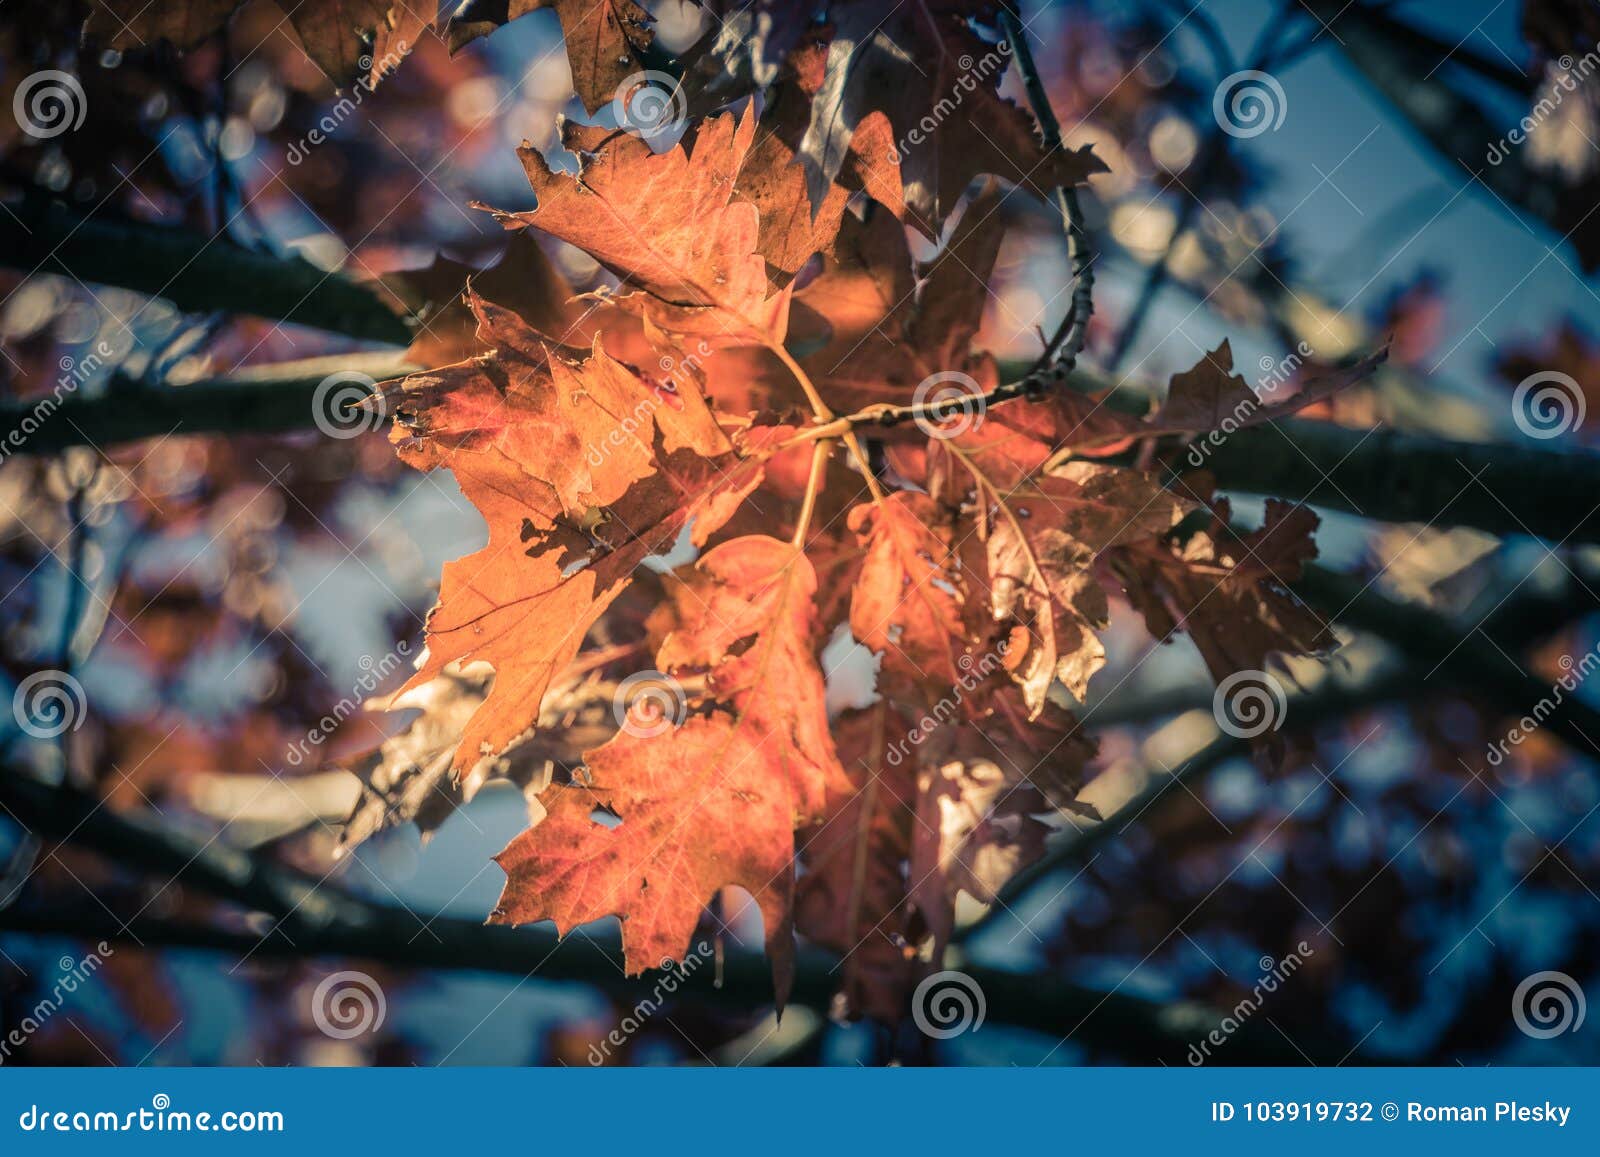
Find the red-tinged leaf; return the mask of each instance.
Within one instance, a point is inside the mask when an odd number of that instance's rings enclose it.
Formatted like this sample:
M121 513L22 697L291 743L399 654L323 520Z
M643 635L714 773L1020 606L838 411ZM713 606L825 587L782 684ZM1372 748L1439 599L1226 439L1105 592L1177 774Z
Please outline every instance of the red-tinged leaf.
M1185 543L1148 542L1116 553L1114 566L1124 579L1130 601L1142 614L1152 635L1165 640L1181 629L1189 632L1213 677L1219 682L1239 671L1265 671L1270 656L1320 654L1335 643L1329 624L1295 597L1286 585L1299 578L1304 564L1317 556L1312 536L1319 520L1312 510L1272 499L1267 502L1264 526L1238 538L1227 528L1228 503L1217 502L1217 521L1211 530L1194 533Z
M573 768L580 763L583 750L608 739L615 725L610 694L600 703L575 688L564 694L557 687L548 697L540 725L555 725L499 758L481 760L463 777L453 773L453 763L464 729L483 704L495 676L485 663L463 672L452 669L407 693L365 702L368 711L418 712L411 724L348 764L348 770L362 781L362 791L340 831L341 853L386 829L408 822L415 823L423 843L460 807L471 801L488 780L508 781L525 795L531 823L538 823L545 813L537 797L549 787L555 767Z
M481 756L499 754L533 727L550 681L576 654L586 634L647 555L666 548L692 520L696 541L703 543L759 481L762 451L746 457L732 448L700 396L685 383L670 392L609 358L598 342L588 359L574 362L547 347L518 317L472 296L482 340L498 349L484 358L405 379L392 393L398 421L393 439L403 460L421 469L448 467L489 526L487 547L445 567L440 599L427 623L428 660L407 688L437 677L450 662L486 661L497 671L493 689L464 732L454 768L464 774Z
M587 251L636 291L619 297L617 302L668 333L694 334L718 344L780 344L787 326L789 290L772 293L759 247L759 209L735 191L756 133L756 117L749 110L741 116L725 114L700 123L692 139L658 155L638 136L568 123L563 130L563 145L580 156L577 175L552 170L538 151L525 144L518 152L540 204L531 212L495 214L508 229L531 225Z
M1232 351L1226 340L1191 369L1173 376L1165 403L1144 418L1109 405L1106 399L1068 391L1025 406L999 406L950 440L952 445L977 464L1002 488L1068 456L1099 456L1119 452L1138 439L1170 435L1223 433L1283 418L1367 380L1386 358L1386 349L1339 369L1318 369L1298 381L1277 383L1259 395L1232 371ZM939 470L939 480L959 482L959 471Z
M796 152L812 114L814 96L823 83L827 45L810 38L784 59L781 78L774 86L761 114L763 126L741 178L741 192L757 205L761 214L760 252L783 273L796 273L814 253L830 254L842 226L852 190L861 190L898 218L904 218L904 199L893 133L886 116L880 112L869 113L853 133L838 182L831 185L820 203L813 204L804 168ZM772 14L780 25L785 16Z
M481 352L476 317L465 296L469 279L477 295L513 312L535 330L553 336L563 345L573 340L567 336L577 318L570 302L572 289L529 232L514 234L504 254L484 271L440 255L427 267L386 274L381 280L385 288L396 296L407 311L419 315L419 329L406 352L406 361L413 365L430 368L465 360Z
M655 657L665 679L678 679L679 711L642 728L625 725L615 738L587 756L587 788L564 788L546 804L550 816L514 842L499 859L509 878L496 919L517 922L551 918L563 929L606 915L621 915L630 971L682 956L704 904L719 887L736 884L753 893L762 909L780 1006L792 975L793 830L823 816L829 795L851 791L828 728L822 675L814 655L815 576L805 555L790 544L762 536L746 536L711 549L673 593L673 626ZM590 819L596 805L622 818L614 830Z
M1173 376L1165 402L1144 423L1143 434L1196 433L1241 428L1280 419L1368 378L1386 358L1387 347L1346 368L1322 372L1297 383L1294 394L1278 400L1273 397L1283 387L1276 384L1259 396L1234 370L1230 342L1225 338L1217 349L1205 355L1192 369Z
M633 975L684 957L704 907L721 887L738 886L750 892L761 908L779 1007L792 984L793 815L788 776L773 766L774 748L760 732L723 713L693 717L665 734L637 735L625 730L586 757L590 785L553 788L543 798L548 813L543 821L514 840L496 859L507 875L506 886L490 922L516 924L552 919L561 933L609 915L620 915L627 971ZM596 819L597 808L621 819L613 826Z
M849 524L867 551L853 591L850 612L851 630L857 641L883 656L879 682L923 687L937 694L952 687L972 660L966 655L961 610L962 595L949 541L937 529L944 515L927 495L904 491L889 495L883 502L859 505L849 515Z
M663 642L656 658L661 669L677 677L705 675L709 695L734 710L740 725L752 727L762 735L770 766L788 779L799 823L823 814L828 787L845 783L828 725L823 677L815 656L817 580L809 559L790 544L756 534L722 543L701 557L689 579L672 590L677 625Z
M834 727L840 753L851 782L849 791L830 791L825 819L800 833L800 858L806 869L797 885L795 923L801 935L841 955L841 992L846 1016L867 1016L893 1025L905 1015L918 970L914 949L927 930L908 900L906 873L916 809L916 763L889 746L907 733L910 725L882 700L872 708L842 717Z

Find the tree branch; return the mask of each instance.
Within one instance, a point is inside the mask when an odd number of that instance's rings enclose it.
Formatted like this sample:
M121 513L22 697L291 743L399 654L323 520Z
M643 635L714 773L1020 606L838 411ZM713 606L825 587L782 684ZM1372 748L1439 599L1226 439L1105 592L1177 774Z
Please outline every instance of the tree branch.
M1223 487L1320 505L1384 521L1473 527L1496 535L1526 534L1558 542L1589 543L1600 541L1600 456L1584 452L1558 452L1547 447L1454 441L1392 429L1358 430L1314 420L1289 418L1235 432L1213 448L1204 463Z
M317 388L334 372L358 372L379 380L415 371L395 353L310 359L183 385L152 385L124 375L114 375L105 393L97 396L68 395L55 405L31 401L0 404L0 453L51 454L80 444L104 448L153 437L194 434L273 434L315 429ZM8 434L21 444L7 445Z
M328 273L300 258L284 259L243 248L225 238L211 238L187 230L132 221L81 217L60 205L32 201L0 213L0 264L23 271L64 275L81 281L115 286L166 299L183 311L240 313L308 326L361 340L403 346L411 341L411 327L369 288L340 275Z

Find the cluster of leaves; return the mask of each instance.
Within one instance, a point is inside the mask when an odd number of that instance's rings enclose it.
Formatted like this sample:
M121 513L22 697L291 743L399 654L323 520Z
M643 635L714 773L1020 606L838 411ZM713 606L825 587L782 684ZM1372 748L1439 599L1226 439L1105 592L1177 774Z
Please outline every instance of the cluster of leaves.
M1146 418L1117 413L1080 394L1009 400L994 359L975 345L1012 198L1082 182L1100 167L1089 151L1045 150L1025 113L986 81L981 99L902 156L892 134L933 106L951 75L894 76L894 59L953 59L999 17L985 4L947 4L885 24L872 5L844 5L836 23L740 43L736 60L709 48L687 73L697 100L729 103L690 120L680 141L661 151L628 130L568 123L561 139L575 173L526 146L520 152L538 207L497 214L503 225L582 248L618 282L564 313L534 292L492 301L481 284L466 293L482 353L396 382L387 393L398 454L417 469L449 469L489 527L487 546L448 565L427 629L427 657L406 695L452 680L452 776L474 785L503 769L538 792L531 826L497 857L508 878L493 920L575 925L619 915L630 972L682 956L707 906L725 887L745 888L761 910L780 1003L792 972L794 931L846 954L845 995L852 1011L891 1018L952 933L958 892L983 901L1042 850L1050 813L1070 810L1095 746L1066 707L1103 664L1110 598L1128 597L1159 637L1192 630L1215 677L1265 665L1270 654L1320 652L1331 637L1283 588L1311 553L1312 515L1275 507L1262 531L1237 538L1209 499L1203 480L1170 490L1128 450L1144 440L1275 418L1360 379L1372 363L1306 381L1289 401L1263 407L1233 370L1226 344L1174 380L1166 403ZM673 700L664 719L633 706L615 733L543 778L529 775L523 746L541 739L541 705L575 666L646 674ZM598 108L618 64L647 45L644 22L609 15L597 25L617 43L567 33L580 100ZM877 660L875 702L830 717L820 649L842 628ZM687 542L699 555L668 576L659 600L627 610L625 662L584 652L585 641L617 634L616 607L646 563ZM963 374L995 403L974 422L912 407L917 385L939 374ZM437 778L441 736L402 741L363 768L372 781L401 785L423 746ZM494 672L462 712L459 679L482 663ZM913 260L910 230L940 243L932 260ZM740 79L769 77L755 102Z
M450 470L489 528L487 546L446 566L422 667L394 703L425 714L358 767L370 788L351 823L351 842L402 818L431 825L493 775L511 778L529 794L530 827L498 856L508 878L495 920L574 925L619 915L630 972L681 956L721 890L743 887L760 907L780 1003L787 991L796 933L845 954L844 995L850 1011L892 1020L953 933L958 894L984 902L1042 850L1054 815L1086 809L1075 797L1097 749L1068 706L1087 697L1114 599L1136 608L1156 639L1188 630L1218 681L1284 653L1320 653L1332 638L1284 587L1313 552L1311 514L1274 505L1260 531L1237 534L1202 476L1168 487L1149 448L1168 439L1277 418L1360 380L1373 363L1308 377L1289 400L1260 405L1223 345L1176 378L1158 410L1133 417L1080 394L1013 389L979 338L1001 245L1022 203L1080 185L1105 168L1091 151L1060 148L1001 89L999 69L970 84L962 60L1009 57L999 4L954 0L897 9L864 0L829 5L825 24L793 5L706 3L722 29L678 61L689 120L670 148L621 128L567 123L558 155L520 149L537 208L496 214L520 239L409 351L430 369L389 386L396 451L411 467ZM552 7L563 24L577 97L590 113L608 106L637 71L660 63L646 13L632 4L517 3L465 5L447 29L457 45L533 8ZM307 53L330 78L346 84L429 25L402 3L306 3L285 12ZM232 0L159 5L97 0L86 32L109 43L201 44L236 15ZM870 707L829 712L823 646L845 632L876 661ZM583 710L567 701L645 673L676 700L666 720ZM591 256L616 284L577 303L533 239L564 242ZM920 385L946 374L974 383L976 415L914 406ZM443 261L416 279L438 296L465 272ZM658 580L661 557L685 548L697 557Z

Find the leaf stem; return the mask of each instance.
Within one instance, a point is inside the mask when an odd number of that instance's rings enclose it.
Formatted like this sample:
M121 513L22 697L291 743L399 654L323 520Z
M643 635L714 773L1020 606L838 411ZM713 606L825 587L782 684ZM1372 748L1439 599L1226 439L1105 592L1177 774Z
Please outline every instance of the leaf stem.
M794 547L798 550L804 549L805 541L826 470L826 462L833 449L833 439L824 439L816 442L813 454L804 497L793 540Z

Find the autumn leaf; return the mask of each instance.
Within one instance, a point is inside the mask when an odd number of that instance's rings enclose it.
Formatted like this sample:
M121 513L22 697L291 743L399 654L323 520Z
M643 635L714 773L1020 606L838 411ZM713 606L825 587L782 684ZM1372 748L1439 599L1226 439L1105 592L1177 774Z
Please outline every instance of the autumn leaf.
M1130 601L1142 614L1153 637L1166 640L1180 630L1188 631L1214 679L1219 682L1240 671L1264 671L1271 656L1320 654L1335 643L1329 624L1287 589L1317 552L1311 536L1320 519L1310 509L1273 499L1267 502L1263 527L1238 537L1227 525L1230 509L1226 500L1217 501L1214 525L1180 542L1148 542L1116 552L1115 567L1124 580Z
M757 206L735 193L756 132L756 117L749 110L742 115L725 114L701 123L691 140L658 155L641 136L568 123L563 128L563 146L580 156L576 175L554 171L539 152L526 144L518 151L539 203L534 211L495 214L508 229L530 226L580 247L621 278L630 292L617 297L618 305L639 313L651 324L671 334L694 334L718 344L781 344L787 327L790 290L772 292L758 245L760 224Z
M849 514L849 525L867 551L853 590L850 611L851 631L858 642L882 655L881 680L904 681L938 692L957 683L965 650L961 611L962 591L950 544L937 530L943 515L929 496L903 490L888 496L883 502L860 504Z
M598 340L586 359L550 348L517 315L470 296L482 341L496 350L482 358L404 379L392 392L397 424L393 439L402 459L420 469L449 468L490 529L486 548L446 566L439 601L427 620L428 658L407 688L437 677L452 662L485 661L497 671L493 688L465 731L453 767L464 774L484 755L498 755L535 725L544 692L646 556L669 546L691 521L698 543L720 526L759 480L762 452L743 457L732 445L691 383L650 381L609 357Z
M863 222L849 216L840 232L835 257L819 276L796 295L796 327L802 310L825 323L825 344L801 363L827 396L848 407L911 402L919 386L938 373L951 372L973 396L999 383L993 360L972 348L990 295L987 288L1007 222L999 190L991 184L971 199L944 249L921 267L912 262L903 226L887 212L870 212Z
M465 297L469 279L477 295L513 312L539 332L556 336L558 344L565 344L576 320L570 301L572 289L529 232L514 234L503 255L483 271L439 254L428 267L386 274L380 281L418 321L418 331L404 357L409 364L430 368L468 359L482 350L477 335L477 320Z
M1079 701L1086 698L1089 678L1104 664L1105 652L1095 633L1109 620L1106 594L1093 570L1097 556L1111 546L1163 533L1176 525L1190 505L1141 472L1087 462L1074 462L1023 481L1003 493L985 482L985 518L990 520L986 553L991 612L996 622L1017 624L1005 657L1033 715L1042 710L1052 682L1058 678Z
M1165 401L1146 421L1144 434L1197 433L1242 428L1276 420L1323 400L1369 377L1386 358L1387 347L1345 368L1316 373L1296 382L1292 395L1282 398L1273 397L1281 387L1277 383L1263 390L1264 397L1254 390L1234 371L1230 342L1225 338L1217 349L1203 356L1193 368L1173 376Z
M910 724L885 700L870 708L850 713L836 722L835 733L843 765L850 779L849 790L830 792L825 818L800 834L800 858L805 868L796 888L795 928L810 940L841 954L841 994L846 1015L868 1016L890 1024L903 1017L918 971L915 949L926 933L925 924L910 901L903 865L909 860L916 817L916 763L890 754L892 745L908 732Z
M829 784L838 785L843 777L828 725L823 677L815 656L817 579L809 559L792 545L766 536L750 535L719 544L696 563L691 578L672 589L677 625L663 642L656 658L661 669L677 677L705 676L710 694L736 712L739 722L761 731L770 749L769 758L788 780L799 821L822 814Z
M684 957L706 904L722 887L739 886L750 892L761 908L779 1006L785 1001L793 976L792 901L794 879L793 808L786 777L773 769L762 736L723 717L695 716L664 736L640 736L624 731L585 758L591 784L552 788L543 799L548 815L495 857L508 879L490 922L516 924L553 920L559 933L614 914L621 917L626 970L633 975Z
M508 880L494 919L515 923L554 918L561 930L607 915L621 915L628 970L637 971L683 955L704 905L721 886L739 885L752 893L761 907L780 1005L792 978L793 831L823 815L830 792L849 791L827 722L822 674L814 656L816 578L805 555L792 545L761 535L726 541L706 554L673 593L674 628L661 643L656 662L667 677L703 688L692 697L683 690L681 726L625 726L609 743L587 754L585 785L557 789L546 819L513 842L499 858ZM622 819L614 828L591 817L597 806Z
M954 928L954 904L963 890L981 903L994 903L1000 888L1010 877L1042 854L1049 828L1034 816L1050 809L1039 795L991 760L959 759L920 769L917 784L918 814L911 854L912 897L928 920L937 950L942 951Z
M424 843L459 808L470 802L489 780L508 781L525 794L531 824L539 823L545 812L537 797L549 787L559 763L565 771L580 764L582 749L608 738L614 724L610 696L598 705L576 688L564 696L558 690L548 696L540 725L562 725L517 745L503 757L482 759L464 776L453 774L454 757L467 724L483 704L495 675L487 664L476 664L461 672L452 668L412 691L365 702L365 710L376 712L415 712L415 717L405 728L347 766L362 783L361 793L340 829L340 852L353 848L382 831L407 822L415 824Z
M809 40L781 60L781 78L771 88L761 113L765 129L758 136L741 180L741 190L757 207L761 216L760 252L776 269L789 274L798 272L815 253L831 254L840 229L846 226L846 209L853 191L859 189L898 218L904 217L904 196L893 136L886 117L875 112L854 132L838 181L830 185L823 201L814 204L797 151L811 116L814 96L822 84L827 48L824 42ZM767 26L781 29L794 23L793 14L772 13ZM727 43L725 31L718 43Z

